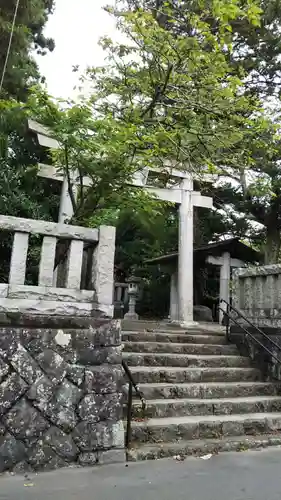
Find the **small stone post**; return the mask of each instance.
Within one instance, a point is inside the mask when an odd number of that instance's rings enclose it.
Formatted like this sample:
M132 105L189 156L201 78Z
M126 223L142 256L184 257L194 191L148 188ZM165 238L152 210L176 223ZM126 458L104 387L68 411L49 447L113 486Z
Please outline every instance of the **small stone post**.
M128 312L124 315L124 319L134 320L138 320L139 318L138 314L137 314L135 309L136 307L136 302L139 292L139 284L141 280L140 278L133 276L127 280L129 286L128 286L129 308Z

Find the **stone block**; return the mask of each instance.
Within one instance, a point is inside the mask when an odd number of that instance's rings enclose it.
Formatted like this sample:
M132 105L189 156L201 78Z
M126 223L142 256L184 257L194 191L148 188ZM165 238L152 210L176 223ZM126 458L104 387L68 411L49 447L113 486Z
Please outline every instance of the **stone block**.
M222 432L223 436L242 436L244 433L243 422L234 422L228 421L230 422L223 422L222 425Z
M37 361L41 368L45 372L52 383L56 384L60 384L63 380L66 374L67 370L67 364L61 356L51 349L46 349L37 357Z
M10 264L9 281L9 285L14 284L24 284L26 271L26 263L29 241L29 234L22 232L14 232L13 244L12 249Z
M94 308L102 314L106 316L111 313L111 306L82 302L76 302L48 300L26 299L20 299L0 298L0 312L5 313L11 313L40 315L63 316L63 315L70 316L92 316L92 312Z
M79 226L74 226L66 224L62 224L46 221L21 218L5 215L1 215L0 218L1 229L3 230L22 233L29 233L38 235L38 234L50 237L50 236L57 237L61 239L79 240L95 242L99 242L99 230L92 228L86 228Z
M85 392L89 393L93 392L99 394L103 394L119 392L121 391L123 383L123 371L120 365L114 366L104 365L106 366L94 367L90 367L86 369L85 374L85 381L84 388Z
M27 461L23 460L23 461L18 462L12 469L13 474L18 474L22 475L28 473L32 473L32 469L30 465Z
M101 365L106 363L109 364L121 364L122 356L121 350L121 346L113 347L102 347L92 346L92 348L86 347L82 347L76 350L76 358L78 363L85 365Z
M51 461L51 459L55 458L56 454L54 450L48 445L44 444L43 440L39 440L28 452L28 457L27 459L33 469L37 470L42 469L42 466L47 463Z
M45 236L42 243L39 269L38 284L41 286L52 287L53 283L53 277L54 265L56 253L57 239L53 237Z
M114 227L106 226L100 226L99 231L99 243L94 249L92 261L92 283L97 295L97 300L99 304L110 305L112 304L114 277L114 264L115 242L115 235L116 231Z
M3 420L4 420L5 425L14 436L18 439L25 440L29 441L36 437L39 438L49 426L48 421L43 418L40 412L33 408L26 400L22 399L13 406L5 416Z
M121 419L123 410L122 406L121 401L122 394L118 394L114 393L114 394L101 395L97 394L89 394L84 397L81 402L79 406L79 413L81 420L85 420L92 423L104 420L109 421L117 421Z
M62 407L58 408L59 407L54 407L49 403L46 413L50 421L61 429L66 432L70 432L74 429L78 422L78 418L76 413L73 408Z
M111 449L113 450L102 451L98 451L96 452L97 458L97 464L102 465L106 464L123 463L126 461L125 450L123 449Z
M51 399L54 391L54 386L47 377L44 375L37 380L30 388L28 392L26 393L26 397L31 401L33 405L40 409L40 411L46 410L48 401Z
M213 322L213 319L212 310L205 306L199 305L193 307L193 313L194 321L211 322Z
M44 442L48 445L62 458L68 461L75 461L79 451L72 438L69 434L67 434L60 430L55 427L51 427L46 433L44 437Z
M95 324L89 324L88 329L80 330L70 330L72 341L72 348L77 351L88 349L92 349L95 347L100 347L117 346L121 345L121 324L120 320L95 319L95 320L91 322Z
M26 450L24 445L21 441L17 441L14 436L13 436L8 433L3 437L0 437L0 472L10 469L18 462L20 462L26 458Z
M245 421L243 426L244 428L243 434L250 435L265 434L267 431L267 421L265 420L256 420L250 419Z
M73 432L73 438L77 446L83 451L88 452L99 449L108 449L114 447L120 448L124 447L124 431L123 420L118 422L101 422L94 424L85 421L78 424Z
M51 459L47 462L41 466L38 467L38 470L45 472L52 471L57 469L69 467L70 463L66 461L60 457L55 453L54 453Z
M276 417L277 418L267 418L267 425L268 433L277 432L279 433L281 429L281 419Z
M8 377L0 386L0 415L5 414L11 407L24 393L27 390L28 386L24 380L18 375L18 374L14 373Z
M58 406L62 406L70 408L74 408L82 397L82 391L69 381L65 379L60 386L56 390L54 394L53 402Z
M98 365L104 363L109 363L114 364L121 363L121 351L120 347L121 341L121 335L120 328L116 327L116 321L112 325L109 321L106 326L96 330L92 328L88 330L74 332L71 340L72 348L76 354L77 362L86 365ZM111 346L110 342L116 344ZM109 344L109 345L101 345L104 343Z
M36 357L40 354L45 350L50 348L53 349L55 345L54 340L55 332L50 329L35 329L31 328L29 329L23 329L20 333L21 342L32 356Z
M66 274L66 289L76 289L80 291L81 274L83 255L84 244L83 241L78 241L72 240L70 243L70 247L68 251L67 265ZM92 295L92 303L93 301L93 293Z
M21 376L28 384L32 384L36 380L42 376L43 374L41 370L37 364L29 354L25 348L19 343L17 349L14 353L10 361L13 367Z
M9 367L0 357L0 384L2 381L9 372Z
M77 365L68 365L67 370L67 378L74 384L79 387L83 384L84 384L85 378L85 369L83 366Z
M33 286L19 285L9 286L8 298L13 299L32 299L49 301L70 302L77 302L94 303L94 291L90 290L82 290L70 288L61 288L45 286Z
M97 464L97 453L95 452L86 452L84 453L80 453L78 460L79 465L87 467L93 466Z
M199 427L199 438L205 438L203 439L212 438L219 438L222 434L222 423L218 421L219 422L200 422Z
M82 395L82 391L78 389L75 385L65 379L62 384L58 387L54 394L52 398L48 403L46 409L46 413L48 417L53 423L61 428L67 432L71 431L76 425L78 421L78 417L76 411L76 406Z
M9 360L16 350L17 350L18 344L20 341L19 335L19 331L17 329L11 328L0 328L0 355L4 360L7 359Z
M2 330L5 332L13 330L17 332L17 328L20 327L26 330L30 328L34 331L41 329L54 329L52 330L70 329L74 332L78 330L82 331L91 328L96 332L97 330L101 330L100 335L101 340L106 340L108 337L108 323L112 324L113 331L118 324L120 327L120 321L102 317L98 309L92 309L92 316L80 316L82 315L65 316L57 315L33 314L29 312L24 312L0 311L0 325L4 328L0 328L0 334ZM95 335L98 340L98 336L97 332ZM115 337L114 332L112 341ZM104 337L103 332L107 335Z
M97 320L97 325L95 329L90 324L89 330L90 332L94 330L94 339L95 345L102 346L109 346L114 345L116 346L121 344L122 339L121 328L121 324L120 320L106 320L105 322L99 325L99 323Z

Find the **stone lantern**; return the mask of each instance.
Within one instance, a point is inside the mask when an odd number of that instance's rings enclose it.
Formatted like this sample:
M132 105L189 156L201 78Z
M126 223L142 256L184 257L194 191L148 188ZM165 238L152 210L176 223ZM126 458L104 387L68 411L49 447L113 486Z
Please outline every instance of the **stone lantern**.
M139 285L141 280L142 279L135 276L131 276L127 281L128 285L128 290L129 308L128 312L124 315L124 319L134 320L138 320L139 318L138 314L137 314L135 309L136 307L136 301L138 297L139 293Z

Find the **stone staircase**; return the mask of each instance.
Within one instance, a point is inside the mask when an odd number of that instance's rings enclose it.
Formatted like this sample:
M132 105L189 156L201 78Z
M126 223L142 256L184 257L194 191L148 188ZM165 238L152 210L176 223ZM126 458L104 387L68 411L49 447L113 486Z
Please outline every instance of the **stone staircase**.
M124 322L122 338L124 347L123 356L147 401L147 406L144 420L139 399L133 401L132 443L129 455L131 460L145 460L177 455L181 457L194 454L216 453L220 451L243 450L281 444L281 384L274 382L264 382L260 371L252 367L249 359L240 355L236 346L227 344L223 329L212 325L193 329L188 332L159 324Z

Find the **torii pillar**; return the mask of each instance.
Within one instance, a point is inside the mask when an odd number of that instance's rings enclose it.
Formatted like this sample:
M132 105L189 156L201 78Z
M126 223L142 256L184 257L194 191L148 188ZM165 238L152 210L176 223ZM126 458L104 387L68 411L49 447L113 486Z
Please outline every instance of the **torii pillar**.
M179 230L178 253L178 318L180 325L184 327L192 325L193 321L193 225L194 227L193 210L194 206L209 208L213 208L212 198L203 196L198 192L193 191L193 179L187 178L182 180L181 189L181 202L179 206Z
M213 201L211 197L202 196L200 192L193 191L193 177L187 172L182 172L173 170L171 175L180 177L180 181L178 185L167 188L155 188L148 186L143 186L147 191L156 195L159 199L179 205L179 224L178 247L178 271L177 276L171 277L171 303L173 306L172 322L179 323L181 327L188 327L194 325L193 316L193 227L194 223L193 214L193 210L194 206L209 208L213 208Z

